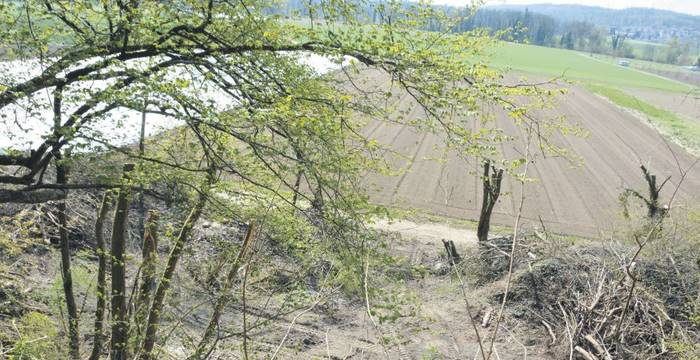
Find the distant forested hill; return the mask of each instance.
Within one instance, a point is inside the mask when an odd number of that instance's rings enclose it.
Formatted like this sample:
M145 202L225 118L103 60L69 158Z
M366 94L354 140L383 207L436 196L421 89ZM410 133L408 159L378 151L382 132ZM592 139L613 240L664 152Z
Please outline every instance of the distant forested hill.
M465 32L477 29L485 29L493 33L504 30L500 35L503 40L598 53L679 65L696 65L700 54L700 17L661 10L645 8L633 8L618 10L590 6L533 4L535 5L503 5L482 7L474 14L470 8L441 5L434 5L448 16L461 20L448 30L455 32ZM308 4L319 0L283 0L272 12L285 16L318 19L324 16L319 13L308 13ZM380 23L391 16L380 12L371 5L375 0L368 0L368 3L357 3L364 11L358 12L362 18L357 20L373 23ZM437 21L426 24L423 29L431 31L441 31L445 30L432 24L443 24ZM407 8L417 3L403 0L399 6Z
M524 11L526 8L529 12L551 16L561 22L570 22L581 21L588 22L601 27L612 28L628 32L636 39L661 42L676 36L682 39L688 39L694 37L700 41L700 16L696 16L669 11L647 8L630 8L620 10L589 6L573 5L531 4L533 5L503 5L489 6L484 9L495 10Z

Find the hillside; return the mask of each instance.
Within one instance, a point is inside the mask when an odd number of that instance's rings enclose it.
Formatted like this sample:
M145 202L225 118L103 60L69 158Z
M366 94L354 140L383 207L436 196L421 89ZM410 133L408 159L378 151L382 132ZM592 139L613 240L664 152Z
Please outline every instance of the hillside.
M631 54L622 34L581 22L559 25L551 16L517 11L484 14L481 31L450 13L424 2L293 0L288 8L275 1L0 1L0 38L6 42L0 76L0 360L169 360L260 359L541 360L700 359L700 122L696 115L700 100L686 72L664 77L672 66L618 60ZM690 48L676 40L665 47L636 42L670 64L688 63ZM535 46L520 26L511 33L496 30L517 25L532 26L534 40L551 47Z
M567 123L580 125L588 133L581 137L573 136L557 137L555 141L563 144L582 159L571 161L564 158L538 155L529 174L535 179L528 189L524 222L530 226L539 226L541 221L553 231L584 236L595 236L602 233L614 233L623 220L618 197L625 187L642 188L644 184L639 167L639 158L655 170L660 177L672 176L671 184L679 178L674 159L676 156L684 168L692 164L694 157L675 144L669 149L660 135L641 118L578 86L571 86L568 93L559 97L554 108L539 116L564 116ZM368 137L388 146L399 154L391 159L394 167L407 169L399 176L372 176L369 182L378 188L372 199L381 203L407 209L414 208L452 218L477 220L482 200L480 181L481 165L463 160L455 153L445 149L439 136L421 134L408 127L386 122L375 122L365 130ZM503 129L512 140L501 144L500 149L511 157L525 153L525 134L501 110L490 108L495 118L493 126ZM506 194L495 207L494 221L501 225L509 225L509 221L517 214L520 190L517 182L507 178L503 186ZM680 203L693 204L700 201L700 168L696 168L688 177L676 200ZM397 100L395 116L415 108L410 97L404 94ZM367 89L382 88L384 77L374 73L366 82ZM478 119L463 119L477 127Z

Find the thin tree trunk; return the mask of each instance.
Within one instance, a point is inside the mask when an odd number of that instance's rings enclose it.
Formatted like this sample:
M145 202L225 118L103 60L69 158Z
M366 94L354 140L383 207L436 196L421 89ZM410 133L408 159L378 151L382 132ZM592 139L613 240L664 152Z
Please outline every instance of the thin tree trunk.
M477 235L479 242L484 242L488 240L488 238L490 227L490 221L494 207L500 195L501 184L503 172L503 169L497 169L491 165L490 161L486 161L484 164L484 170L482 179L483 185L483 191L482 206L480 212L480 216L478 224Z
M153 211L149 211L148 217L145 224L145 229L143 237L142 251L141 284L137 301L135 307L135 324L138 332L137 336L140 338L142 334L143 324L146 317L155 285L156 265L158 260L157 249L158 244L157 237L158 230L157 217L157 212Z
M104 221L108 213L111 201L111 191L105 191L95 224L96 252L98 259L98 268L96 292L97 296L97 301L95 313L95 319L93 341L93 348L89 360L98 360L101 354L104 340L104 315L105 311L107 294L106 281L106 270L107 256L103 231Z
M31 191L19 190L10 190L0 189L0 204L5 203L14 203L33 204L44 203L50 201L59 201L65 199L67 191L58 189L39 189Z
M146 332L142 348L141 359L148 360L154 359L153 349L155 345L157 332L166 294L170 287L173 276L185 245L190 236L195 224L201 215L207 198L206 192L202 192L197 202L190 212L182 226L169 255L166 267L157 287L149 313L146 328Z
M314 197L312 201L312 208L316 210L319 217L319 219L322 223L324 216L324 205L323 190L323 186L320 179L317 175L314 175L316 182L317 187L314 190ZM308 177L307 180L308 183Z
M128 336L128 328L126 312L126 287L125 264L125 248L127 232L129 198L128 187L124 186L119 191L116 210L115 211L111 244L111 254L112 264L111 268L112 280L111 296L112 322L111 333L112 331L110 354L111 360L126 360ZM133 170L134 164L125 164L123 177L125 182L128 180L128 173Z
M80 350L79 321L77 311L77 307L74 295L71 268L71 264L70 245L67 230L67 223L66 206L65 201L60 201L57 205L57 217L59 225L59 240L61 252L61 265L64 295L65 297L68 316L69 333L70 341L70 355L72 359L80 359ZM59 164L61 160L57 159L57 167L56 184L66 184L67 170L64 165Z
M79 322L76 303L73 288L71 266L70 245L67 230L67 220L65 200L60 200L57 205L57 213L59 236L59 240L61 252L61 268L63 287L68 317L70 355L72 359L80 359L80 345ZM61 134L61 118L62 96L63 88L59 86L54 90L53 115L54 125L53 132L56 139L60 138ZM56 146L52 150L52 155L55 159L56 173L56 184L60 185L66 184L68 175L68 170L62 160L62 156L60 151Z
M220 318L227 303L230 297L230 290L233 286L234 281L240 267L241 261L246 255L252 243L255 230L255 223L251 222L249 226L243 243L227 275L226 281L215 306L213 313L207 328L202 338L195 351L189 358L191 360L208 358L208 354L216 343L214 336L219 323Z
M138 209L139 213L138 224L138 230L137 232L141 238L139 239L143 244L144 238L143 239L145 228L144 221L146 213L145 212L145 205L143 189L144 188L140 187L138 195ZM145 153L145 137L146 115L146 111L147 102L144 102L144 110L142 111L141 124L139 144L139 154L142 158Z
M294 190L293 196L292 203L295 208L297 204L301 181L303 173L302 171L298 171L297 174L295 182L293 192ZM292 209L293 213L297 209Z

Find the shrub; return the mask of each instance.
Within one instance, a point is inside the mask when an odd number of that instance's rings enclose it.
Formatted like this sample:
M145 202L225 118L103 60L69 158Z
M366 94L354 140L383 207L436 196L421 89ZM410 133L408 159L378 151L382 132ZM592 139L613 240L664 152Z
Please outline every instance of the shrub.
M55 360L67 358L61 347L55 345L61 341L56 325L50 317L44 314L35 311L31 311L24 315L20 320L17 328L19 333L19 338L12 349L9 354L9 359L20 360L40 359Z

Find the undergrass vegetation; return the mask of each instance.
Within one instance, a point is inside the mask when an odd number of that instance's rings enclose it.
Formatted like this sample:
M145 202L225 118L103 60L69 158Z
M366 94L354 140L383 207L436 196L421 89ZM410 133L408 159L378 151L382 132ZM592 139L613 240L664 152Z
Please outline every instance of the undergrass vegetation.
M54 321L47 315L35 311L31 311L20 318L16 328L19 338L15 343L13 348L8 355L10 359L14 359L18 360L23 359L63 359L67 358L65 352L60 346L56 347L56 342L60 340L60 335Z

